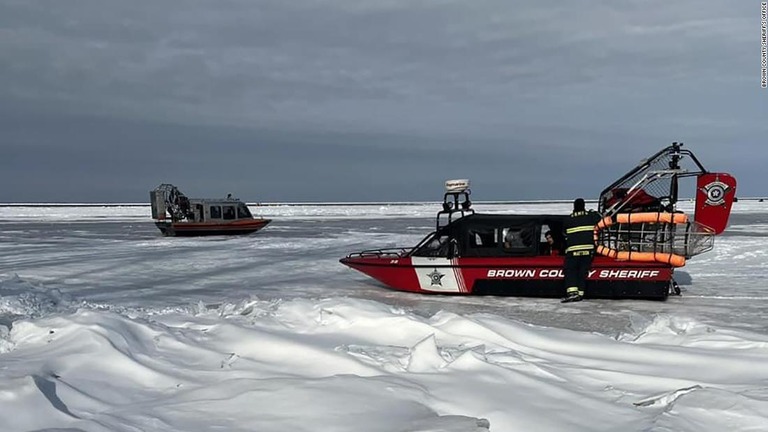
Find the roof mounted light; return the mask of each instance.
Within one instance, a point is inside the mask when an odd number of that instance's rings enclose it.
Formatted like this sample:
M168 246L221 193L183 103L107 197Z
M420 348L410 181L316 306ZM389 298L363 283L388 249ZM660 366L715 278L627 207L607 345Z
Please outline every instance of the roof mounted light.
M451 193L460 193L466 191L470 185L470 181L467 179L456 179L452 180L446 180L445 185L446 192Z

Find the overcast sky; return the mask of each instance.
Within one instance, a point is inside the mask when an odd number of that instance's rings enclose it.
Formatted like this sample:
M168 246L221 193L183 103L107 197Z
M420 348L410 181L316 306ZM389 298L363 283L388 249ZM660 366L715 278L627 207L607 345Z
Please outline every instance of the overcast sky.
M674 141L684 141L710 171L729 171L739 179L738 196L768 195L764 173L768 164L768 90L760 88L760 1L647 0L643 1L584 0L564 2L492 0L75 0L62 1L0 0L0 202L147 202L149 190L163 182L174 183L189 196L222 196L229 192L249 201L377 201L440 200L446 178L471 178L475 200L498 200L591 197L642 159Z

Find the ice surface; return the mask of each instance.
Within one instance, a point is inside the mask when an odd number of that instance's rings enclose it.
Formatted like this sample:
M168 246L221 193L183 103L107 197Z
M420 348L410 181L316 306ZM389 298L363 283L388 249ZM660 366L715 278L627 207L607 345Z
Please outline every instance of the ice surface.
M553 299L427 296L392 291L337 262L340 257L362 249L413 245L434 228L435 203L301 206L251 206L252 211L275 220L262 231L247 237L163 238L151 222L148 206L0 207L0 422L5 432L53 428L88 431L443 431L635 431L664 430L687 431L764 430L768 417L768 339L768 203L736 202L730 228L716 240L715 250L695 258L676 274L684 293L665 302L593 300L564 305ZM477 205L478 212L567 213L570 204Z

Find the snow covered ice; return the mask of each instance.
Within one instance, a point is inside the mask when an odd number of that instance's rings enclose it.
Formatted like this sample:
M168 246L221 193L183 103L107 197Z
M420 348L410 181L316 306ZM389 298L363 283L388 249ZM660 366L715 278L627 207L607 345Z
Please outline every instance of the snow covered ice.
M676 274L684 293L665 302L598 300L563 305L556 299L432 296L395 292L338 263L338 258L363 249L414 245L433 228L437 204L285 206L252 207L253 212L275 220L264 230L246 237L163 238L151 222L148 206L86 207L38 206L0 207L0 431L68 430L73 431L392 431L396 432L555 431L768 431L768 333L768 204L743 200L735 204L729 229L715 240L715 250L695 258ZM567 213L571 204L475 205L479 212Z

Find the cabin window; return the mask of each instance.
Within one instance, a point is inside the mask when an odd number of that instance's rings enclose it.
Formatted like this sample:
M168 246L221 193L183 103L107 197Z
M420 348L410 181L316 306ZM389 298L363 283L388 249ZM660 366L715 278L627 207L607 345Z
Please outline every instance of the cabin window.
M223 206L223 219L228 220L236 219L235 218L236 214L234 206Z
M219 206L210 206L210 218L213 219L221 219L221 207Z
M543 224L540 229L540 237L539 242L543 243L547 242L546 233L550 232L550 236L552 235L550 227L546 224Z
M247 206L246 205L241 203L237 208L237 215L238 219L245 219L252 218L252 216Z
M539 253L542 255L553 256L564 255L565 243L564 238L561 232L562 230L562 226L556 223L547 223L540 226L539 249Z
M498 246L497 237L497 230L493 228L477 228L469 231L469 243L471 248L495 248Z
M513 228L506 228L502 229L503 245L505 250L526 249L530 248L533 244L535 231L532 227L517 227Z
M522 240L521 229L506 228L503 230L504 246L505 249L519 248L523 248L524 244Z
M532 222L520 220L522 218L515 218L511 220L503 220L499 218L488 218L487 222L482 220L472 223L472 219L467 219L466 225L460 228L467 229L462 236L461 255L466 256L489 257L520 256L534 256L538 250L537 238L539 225Z

